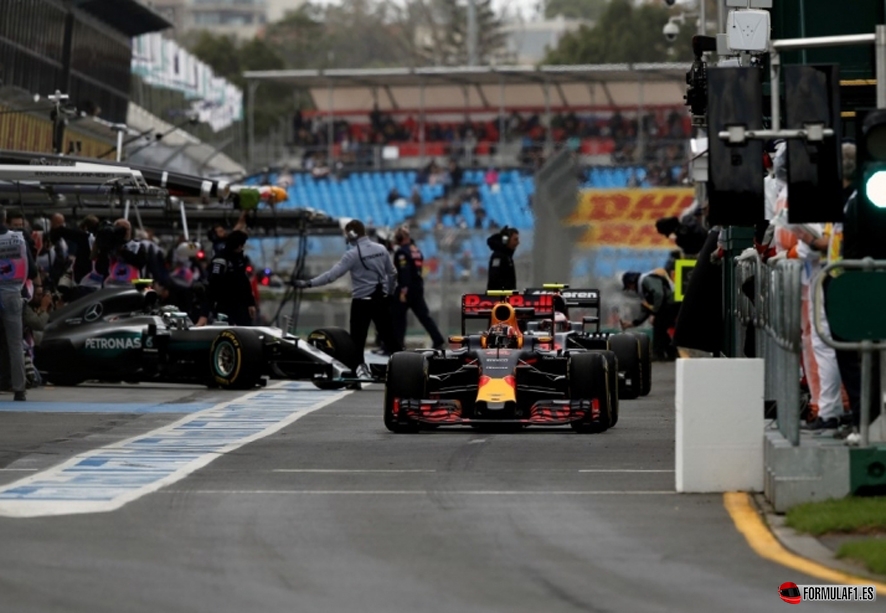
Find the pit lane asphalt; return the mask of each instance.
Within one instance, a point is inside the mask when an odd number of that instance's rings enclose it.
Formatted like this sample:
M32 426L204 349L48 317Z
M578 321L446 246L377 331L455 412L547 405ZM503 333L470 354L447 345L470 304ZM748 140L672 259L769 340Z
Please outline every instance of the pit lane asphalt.
M720 495L674 494L674 366L655 364L652 396L622 404L619 426L602 435L577 435L566 429L530 430L517 434L485 434L466 429L403 435L388 434L381 422L381 387L357 392L306 416L277 433L225 455L185 479L109 513L28 519L0 518L0 611L141 612L430 612L783 611L776 589L784 580L809 585L821 582L756 557L730 521ZM77 452L159 427L182 416L160 412L50 413L9 412L10 402L0 407L0 468L52 465ZM135 397L179 404L210 403L235 397L230 393L172 386L150 389L121 387L40 390L30 396L64 394L65 399L132 403ZM847 610L841 605L817 605L821 611ZM4 482L22 476L0 471Z

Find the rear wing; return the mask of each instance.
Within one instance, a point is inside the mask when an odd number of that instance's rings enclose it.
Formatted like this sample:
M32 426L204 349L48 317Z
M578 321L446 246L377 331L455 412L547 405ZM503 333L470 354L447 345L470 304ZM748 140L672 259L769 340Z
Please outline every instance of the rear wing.
M601 305L599 289L573 289L561 286L552 285L548 287L526 289L525 293L534 297L540 297L546 295L552 295L561 300L564 312L569 307L594 310L595 315L582 317L582 331L586 324L595 324L598 333L601 328L600 313Z
M544 294L534 295L527 292L521 293L516 290L511 292L505 291L497 291L484 293L466 294L462 295L461 318L462 335L466 333L466 319L487 319L491 316L494 306L505 301L514 308L517 318L522 320L535 319L551 319L554 314L555 294L550 292Z
M559 295L564 301L567 307L600 309L600 292L596 289L562 289L540 288L529 288L525 293L531 296L554 295Z

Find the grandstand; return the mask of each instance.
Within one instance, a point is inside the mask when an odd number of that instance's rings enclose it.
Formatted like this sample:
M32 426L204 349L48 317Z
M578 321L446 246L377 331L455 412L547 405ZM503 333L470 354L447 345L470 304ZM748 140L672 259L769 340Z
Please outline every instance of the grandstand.
M506 225L521 229L520 256L527 259L532 250L534 171L545 155L559 146L568 146L587 167L582 189L612 189L677 184L686 148L672 148L667 138L688 138L688 116L681 108L686 65L651 64L647 65L504 67L476 67L397 69L264 71L244 73L253 98L261 82L285 83L310 94L315 108L297 117L301 129L292 132L309 156L312 145L323 152L325 172L313 174L313 164L301 165L306 158L281 155L276 170L252 179L256 182L276 183L283 176L289 195L288 207L312 207L336 217L357 217L378 228L390 228L408 221L419 229L413 234L426 257L429 278L467 279L482 284L488 257L486 239L493 228ZM627 268L661 265L667 246L605 245L578 259L572 278L614 274ZM464 165L460 188L447 195L445 186L429 180L424 170L430 162L449 156ZM341 253L341 242L315 238L309 241L309 252L324 264ZM294 244L274 244L275 265L285 272L294 258ZM372 159L346 159L344 154L356 147L385 148ZM511 130L507 123L521 112L533 114L527 123ZM471 155L465 157L464 132L470 130L475 141ZM269 245L253 244L253 257L265 258ZM489 183L485 175L489 167L497 167L497 182ZM404 199L395 205L388 203L392 188ZM463 193L466 186L476 186L473 201ZM530 164L519 156L531 148ZM410 158L407 164L388 163ZM412 200L416 188L419 206Z

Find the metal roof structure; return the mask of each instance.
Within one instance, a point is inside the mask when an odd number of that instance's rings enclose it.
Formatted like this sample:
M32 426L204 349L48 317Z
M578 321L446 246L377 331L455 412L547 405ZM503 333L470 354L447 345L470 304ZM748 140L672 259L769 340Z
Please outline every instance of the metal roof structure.
M129 37L135 37L143 34L160 31L172 27L172 23L151 8L135 0L74 0L73 5L96 18L104 22L121 33Z
M646 104L681 104L686 72L691 65L679 63L639 63L633 64L448 67L246 71L244 76L250 84L250 92L261 82L272 82L309 90L319 111L339 113L348 110L370 110L375 103L382 109L423 108L427 100L433 100L435 107L493 108L497 106L543 106L547 90L553 90L561 106L636 106L638 96L646 99ZM645 92L638 94L637 84L641 84ZM379 90L386 95L382 98L378 97Z

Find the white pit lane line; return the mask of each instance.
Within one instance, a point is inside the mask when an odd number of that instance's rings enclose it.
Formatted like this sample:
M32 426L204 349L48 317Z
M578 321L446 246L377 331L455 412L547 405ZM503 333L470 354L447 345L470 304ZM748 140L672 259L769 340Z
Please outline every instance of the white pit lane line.
M348 395L351 391L320 391L308 382L283 381L261 390L250 392L147 433L80 454L57 466L0 487L0 516L23 518L113 511L130 502L178 481L224 454L272 434L310 413L320 409Z

